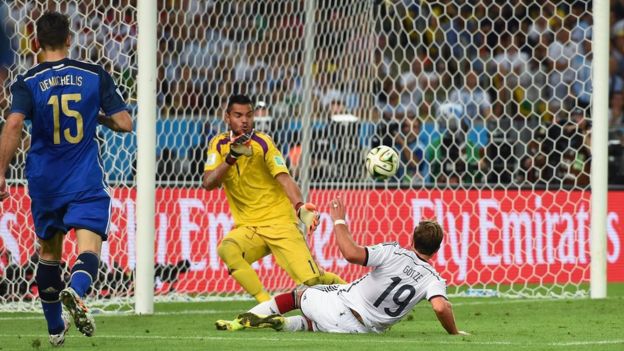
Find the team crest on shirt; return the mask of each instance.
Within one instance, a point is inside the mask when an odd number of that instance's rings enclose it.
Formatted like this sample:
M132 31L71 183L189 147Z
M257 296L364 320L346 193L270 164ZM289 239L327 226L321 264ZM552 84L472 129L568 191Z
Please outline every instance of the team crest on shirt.
M211 153L210 155L209 153L206 163L207 166L211 166L215 164L216 162L216 157L217 155L213 153Z
M282 157L280 156L275 156L274 159L276 165L281 166L285 166L285 163Z

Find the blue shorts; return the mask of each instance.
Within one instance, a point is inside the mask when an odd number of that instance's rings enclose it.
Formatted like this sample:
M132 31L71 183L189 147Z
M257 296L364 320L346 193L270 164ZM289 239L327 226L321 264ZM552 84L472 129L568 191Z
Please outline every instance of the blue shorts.
M111 198L106 189L95 189L63 195L45 198L31 198L31 212L33 217L36 235L43 240L49 239L59 232L65 234L71 229L86 229L95 233L101 236L103 241L107 241L111 212Z

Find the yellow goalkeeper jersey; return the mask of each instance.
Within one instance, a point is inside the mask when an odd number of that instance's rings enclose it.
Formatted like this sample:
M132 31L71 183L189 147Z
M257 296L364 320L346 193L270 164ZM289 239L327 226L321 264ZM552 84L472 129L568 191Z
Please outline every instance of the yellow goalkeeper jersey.
M236 226L262 226L297 223L296 213L282 186L274 177L281 173L289 173L283 157L269 136L260 132L255 132L251 139L252 155L248 157L240 156L235 164L227 171L222 180L232 215ZM213 138L210 142L204 171L211 171L224 161L230 150L229 133L223 133Z

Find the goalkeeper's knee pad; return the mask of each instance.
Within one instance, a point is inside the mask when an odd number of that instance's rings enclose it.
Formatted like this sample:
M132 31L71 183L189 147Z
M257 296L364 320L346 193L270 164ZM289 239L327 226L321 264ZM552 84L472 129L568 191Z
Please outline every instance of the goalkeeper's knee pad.
M311 286L323 284L320 278L321 277L315 277L310 279L309 279L303 282L303 284L307 286Z
M320 283L326 285L343 284L348 284L342 278L337 275L333 273L325 271L318 279L322 282Z
M217 249L218 254L224 262L229 269L230 273L235 270L244 266L246 263L243 258L243 253L238 244L232 240L224 239L220 244Z
M347 283L338 276L337 275L330 272L326 272L321 275L307 280L302 284L309 286L319 285L323 285L345 284Z

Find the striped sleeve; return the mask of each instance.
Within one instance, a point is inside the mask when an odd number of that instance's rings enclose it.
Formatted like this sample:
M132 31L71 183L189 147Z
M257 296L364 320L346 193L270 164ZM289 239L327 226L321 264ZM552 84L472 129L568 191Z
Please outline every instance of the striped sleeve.
M265 149L265 157L264 157L266 165L269 170L270 174L274 177L282 173L290 174L285 161L281 153L272 140L269 136L262 134L258 137L267 145L263 146L263 152Z
M227 135L221 134L215 137L210 141L205 164L204 171L211 171L217 168L220 164L224 162L224 157L223 159L222 153L224 146L227 145Z

